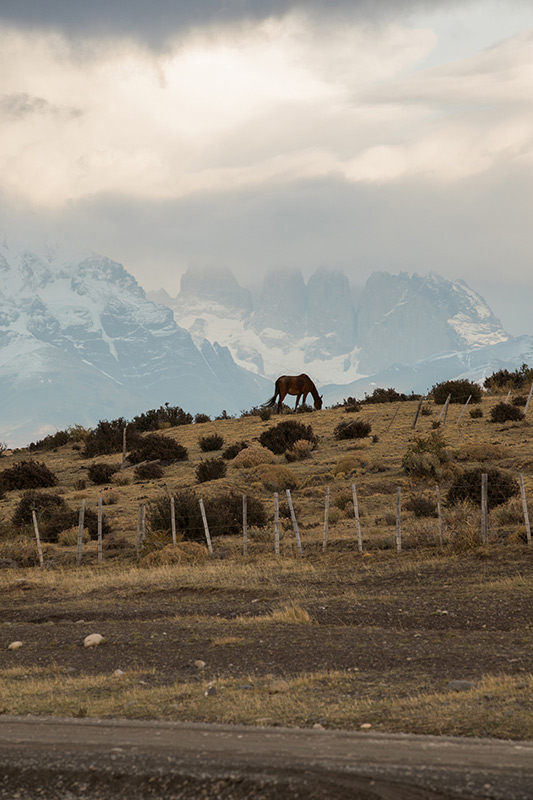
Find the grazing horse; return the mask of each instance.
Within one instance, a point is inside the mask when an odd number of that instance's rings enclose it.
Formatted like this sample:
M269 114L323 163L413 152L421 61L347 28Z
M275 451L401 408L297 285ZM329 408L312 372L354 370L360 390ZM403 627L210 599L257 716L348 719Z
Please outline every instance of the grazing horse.
M301 398L303 397L302 404L305 404L307 396L310 392L314 400L314 408L319 411L322 407L322 398L319 394L315 385L308 375L303 374L296 376L282 376L277 379L275 383L275 393L273 397L263 405L271 408L276 405L276 399L279 398L277 404L277 412L282 414L282 406L284 398L287 394L296 396L295 410L297 409Z

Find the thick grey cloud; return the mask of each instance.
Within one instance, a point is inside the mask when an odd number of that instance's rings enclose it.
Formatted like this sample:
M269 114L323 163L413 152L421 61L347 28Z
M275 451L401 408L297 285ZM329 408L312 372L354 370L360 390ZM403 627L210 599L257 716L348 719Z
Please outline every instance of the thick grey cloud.
M82 115L82 110L74 108L59 108L49 103L45 98L30 95L27 93L24 92L0 96L0 114L3 120L9 119L14 120L19 120L32 115L59 115L74 118Z
M0 7L0 21L23 27L57 29L75 36L132 36L155 46L161 45L169 38L182 31L197 27L255 21L283 15L295 10L332 19L339 17L374 19L402 15L415 9L426 9L465 4L465 0L149 0L92 0L88 2L74 2L70 0L48 0L42 3L31 0L2 0Z

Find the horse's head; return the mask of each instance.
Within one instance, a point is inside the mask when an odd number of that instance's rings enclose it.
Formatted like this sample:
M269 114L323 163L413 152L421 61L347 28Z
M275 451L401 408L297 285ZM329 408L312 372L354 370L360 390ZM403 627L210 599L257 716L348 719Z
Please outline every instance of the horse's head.
M323 402L323 398L321 395L315 400L314 405L315 410L319 410L322 409Z

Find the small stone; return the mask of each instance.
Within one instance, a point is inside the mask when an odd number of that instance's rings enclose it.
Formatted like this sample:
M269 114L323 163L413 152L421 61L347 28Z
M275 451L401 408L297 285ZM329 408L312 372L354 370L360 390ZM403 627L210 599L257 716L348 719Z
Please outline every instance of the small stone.
M270 694L281 693L287 692L290 688L288 683L284 679L279 679L271 682L268 690Z
M84 648L93 648L98 646L105 642L104 638L101 634L97 633L93 633L85 637L84 642Z
M364 723L360 725L361 730L362 729L369 729L373 726L372 725L371 723Z
M459 692L465 691L469 691L474 688L474 684L470 681L466 680L450 680L447 685L448 690Z
M194 665L198 670L202 670L205 669L206 665L205 661L201 660L202 659L198 659L194 661Z
M9 644L7 649L9 650L13 650L14 651L20 649L23 645L22 641L14 641Z
M313 724L313 729L320 730L325 730L324 726L321 723L317 722Z
M113 673L111 674L116 677L120 677L125 674L124 673L123 670L119 669L115 669Z

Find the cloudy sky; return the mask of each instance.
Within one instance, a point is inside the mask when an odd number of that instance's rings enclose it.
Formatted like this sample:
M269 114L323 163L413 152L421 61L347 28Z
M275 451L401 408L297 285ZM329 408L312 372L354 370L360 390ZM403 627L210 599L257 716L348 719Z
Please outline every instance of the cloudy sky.
M148 290L163 287L176 295L180 276L189 264L228 265L245 284L257 282L266 268L299 267L306 275L320 266L340 267L359 285L372 270L438 272L450 278L462 277L484 294L512 334L533 332L533 4L528 0L227 0L128 0L0 0L0 212L5 230L25 234L43 227L68 234L80 243L122 262Z

